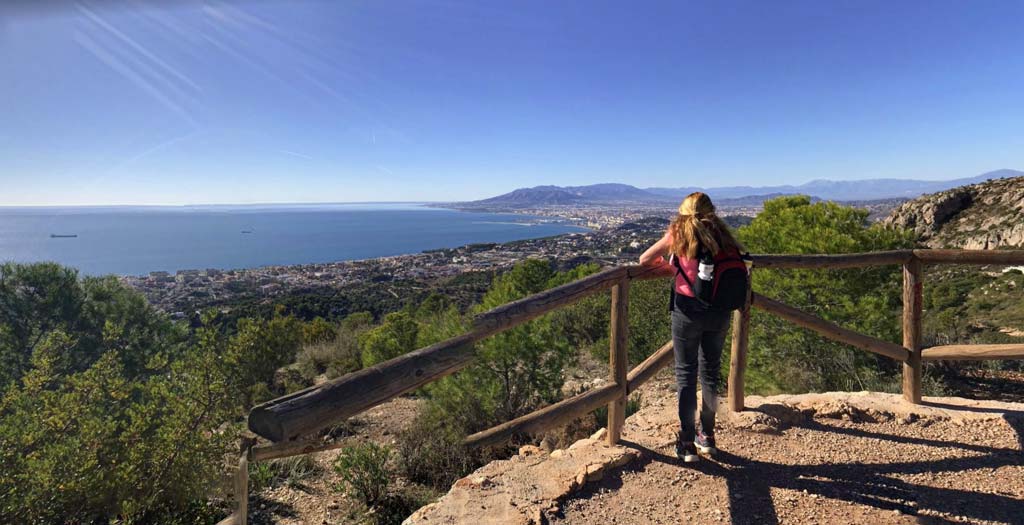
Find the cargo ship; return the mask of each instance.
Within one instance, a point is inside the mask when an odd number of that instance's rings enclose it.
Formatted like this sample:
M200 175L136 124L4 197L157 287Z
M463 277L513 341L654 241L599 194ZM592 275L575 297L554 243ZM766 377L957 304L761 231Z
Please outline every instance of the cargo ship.
M50 238L76 238L79 236L76 234L50 234Z

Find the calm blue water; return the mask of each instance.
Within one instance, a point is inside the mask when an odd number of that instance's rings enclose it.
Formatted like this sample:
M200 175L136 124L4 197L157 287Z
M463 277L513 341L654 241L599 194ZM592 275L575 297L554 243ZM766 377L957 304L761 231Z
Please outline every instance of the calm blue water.
M147 208L38 208L32 209L0 208L0 260L21 262L54 261L71 266L88 275L113 274L136 275L161 270L220 268L227 269L359 259L410 253L482 242L503 242L586 230L566 224L522 224L526 216L462 212L405 204L342 204L307 206ZM51 234L77 234L78 238L50 238Z

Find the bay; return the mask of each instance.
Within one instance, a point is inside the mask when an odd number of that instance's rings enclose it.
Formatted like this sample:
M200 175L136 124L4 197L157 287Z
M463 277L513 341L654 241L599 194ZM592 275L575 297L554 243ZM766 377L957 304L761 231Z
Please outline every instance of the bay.
M406 203L245 206L9 208L0 208L0 261L30 262L53 261L79 269L84 275L140 275L155 271L216 268L230 269L354 260L420 252L424 250L456 247L472 243L505 242L588 230L577 226L524 215L465 212Z

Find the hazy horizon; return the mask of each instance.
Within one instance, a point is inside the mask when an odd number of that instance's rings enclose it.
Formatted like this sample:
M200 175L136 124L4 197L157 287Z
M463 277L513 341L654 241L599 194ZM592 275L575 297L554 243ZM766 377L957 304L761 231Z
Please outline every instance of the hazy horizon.
M41 9L0 7L0 59L5 65L0 91L1 206L169 206L468 201L540 185L579 186L611 181L645 187L798 185L815 179L854 180L885 178L947 181L1024 164L1024 41L1016 37L1024 3L965 4L953 1L863 2L841 6L801 0L784 4L653 2L630 6L611 2L547 3L385 1L368 4L269 0L258 2L199 0L171 6L158 1L53 2Z
M317 206L374 205L404 204L409 205L432 205L459 202L452 200L367 200L363 201L308 201L304 202L290 201L268 202L203 202L151 204L147 203L133 203L127 204L117 203L77 204L0 204L0 209L21 209L94 208L165 208L169 209L192 208L213 208L218 207L235 208L280 207L294 206L298 207ZM880 180L884 179L830 179L825 178L806 181L793 185L796 186L817 180L825 180L835 182L850 182ZM943 179L916 179L892 178L896 180L919 180L923 182L944 182L973 176L973 175ZM628 184L615 181L601 181L586 184L574 185L545 184L556 186L584 186L606 184ZM993 169L976 175L1006 170L1019 171L1012 168ZM496 196L489 194L465 200L478 200ZM629 185L642 189L656 187L643 185ZM703 189L716 189L724 186L708 186ZM770 189L773 185L766 185L765 188Z

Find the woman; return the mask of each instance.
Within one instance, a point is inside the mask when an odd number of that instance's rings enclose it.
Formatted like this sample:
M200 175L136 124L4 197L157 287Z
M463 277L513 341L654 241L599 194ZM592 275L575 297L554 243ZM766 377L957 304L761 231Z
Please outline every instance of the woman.
M676 444L676 456L686 462L698 461L697 449L706 454L715 454L714 430L722 351L729 319L729 312L711 307L697 299L690 283L696 282L700 256L709 254L716 258L727 255L738 257L742 248L721 219L716 216L714 206L707 194L696 192L686 197L678 208L678 214L672 222L663 237L642 254L639 261L641 265L656 268L661 273L676 275L673 285L673 299L670 307L678 396L678 413L682 427ZM699 369L702 397L699 429L695 428L696 396L696 380Z

